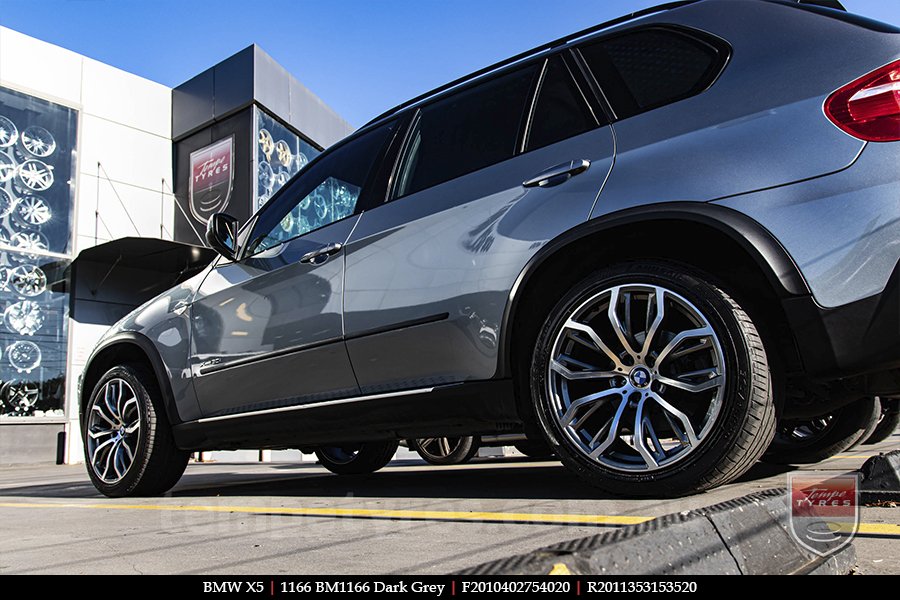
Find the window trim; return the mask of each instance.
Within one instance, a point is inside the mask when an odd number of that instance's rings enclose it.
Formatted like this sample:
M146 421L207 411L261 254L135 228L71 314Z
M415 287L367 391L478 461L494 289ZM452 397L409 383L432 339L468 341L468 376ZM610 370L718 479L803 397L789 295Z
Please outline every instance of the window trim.
M546 60L557 53L546 53L518 64L454 89L450 92L445 93L412 108L405 114L412 114L405 126L404 139L396 156L396 161L390 177L384 204L408 197L501 163L519 156L523 138L527 131L527 120L536 94L537 84L542 75ZM450 179L444 180L422 189L399 196L394 196L403 161L416 125L419 121L422 109L451 98L456 95L493 82L516 71L534 68L535 72L523 105L523 111L514 143L512 155L507 158L458 175Z
M581 135L608 125L611 121L605 111L603 106L593 98L590 92L586 93L584 83L577 76L570 63L571 57L571 49L566 49L556 53L546 56L536 87L533 91L525 130L515 156L524 154L547 147L547 145L531 148L527 147L531 136L534 116L552 59L559 58L582 100L589 110L594 121L594 126L577 135ZM603 124L596 114L599 109L609 122ZM565 141L576 136L568 136L553 143Z
M589 66L581 51L583 47L641 32L657 30L678 35L707 46L715 51L717 60L704 79L705 83L702 88L696 88L684 94L670 98L663 102L642 108L628 119L658 109L704 93L714 86L721 77L731 60L734 49L725 39L705 31L683 25L670 23L654 23L620 30L606 35L595 36L572 45L569 49L583 74L593 88L597 99L609 110L610 124L623 120L616 112L616 108L605 92L603 83L597 80L597 76ZM630 91L626 89L626 93L633 97ZM615 68L610 63L609 68Z

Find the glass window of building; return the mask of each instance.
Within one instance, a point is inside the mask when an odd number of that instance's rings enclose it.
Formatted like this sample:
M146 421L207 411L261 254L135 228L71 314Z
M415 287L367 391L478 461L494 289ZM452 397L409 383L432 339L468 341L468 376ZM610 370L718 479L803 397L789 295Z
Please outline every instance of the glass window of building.
M256 142L254 162L257 181L253 211L258 210L295 174L321 152L304 140L293 131L258 107L254 107L255 117L255 125L254 138Z
M0 88L0 315L0 419L27 417L63 417L67 345L68 298L66 269L71 262L73 205L78 111L6 88Z

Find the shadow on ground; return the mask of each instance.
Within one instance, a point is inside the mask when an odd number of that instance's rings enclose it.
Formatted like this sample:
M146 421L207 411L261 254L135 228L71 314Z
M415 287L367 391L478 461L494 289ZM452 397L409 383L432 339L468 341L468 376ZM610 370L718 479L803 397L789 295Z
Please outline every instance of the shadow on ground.
M442 467L423 467L422 463L397 461L387 470L367 476L335 476L312 464L272 464L263 472L242 472L241 465L192 465L168 497L178 498L229 497L342 497L381 498L434 498L551 500L602 499L615 497L590 487L556 461L536 463L528 459L505 458L500 460L480 461L470 466ZM83 481L73 480L53 484L31 483L0 488L0 497L83 498L101 498L85 475ZM759 463L737 481L752 482L790 471L794 468Z

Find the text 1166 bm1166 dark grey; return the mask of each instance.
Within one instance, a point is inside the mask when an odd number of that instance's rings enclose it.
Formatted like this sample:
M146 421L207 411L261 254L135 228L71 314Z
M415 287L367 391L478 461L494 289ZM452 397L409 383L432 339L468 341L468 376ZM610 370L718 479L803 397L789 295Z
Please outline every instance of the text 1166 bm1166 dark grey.
M900 202L900 34L890 26L812 3L753 0L700 0L657 7L559 40L449 84L382 115L311 162L244 226L222 213L211 220L207 240L222 255L201 273L139 308L108 331L88 361L80 390L87 468L98 490L112 496L162 493L177 482L192 450L242 448L299 448L316 451L325 467L342 474L369 473L387 464L401 439L518 432L548 446L571 470L603 490L628 495L679 495L733 481L760 458L777 462L818 460L860 441L881 397L900 396Z

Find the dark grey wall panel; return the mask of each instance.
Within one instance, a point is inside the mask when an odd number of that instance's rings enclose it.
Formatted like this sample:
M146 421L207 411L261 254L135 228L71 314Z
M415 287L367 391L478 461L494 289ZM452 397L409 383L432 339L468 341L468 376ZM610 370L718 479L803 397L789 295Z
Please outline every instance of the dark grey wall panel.
M172 138L176 139L195 128L214 119L214 68L210 68L172 90Z

